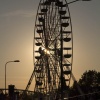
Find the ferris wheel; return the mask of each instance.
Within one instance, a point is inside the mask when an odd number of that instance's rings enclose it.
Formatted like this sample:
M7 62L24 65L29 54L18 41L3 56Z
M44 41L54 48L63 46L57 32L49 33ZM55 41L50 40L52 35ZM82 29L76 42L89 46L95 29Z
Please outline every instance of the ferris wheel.
M68 2L66 1L68 0L40 0L40 1L37 12L34 30L33 54L34 60L33 58L34 65L34 69L26 87L25 91L23 92L22 97L23 98L25 93L27 92L32 82L34 75L35 77L35 81L34 96L36 96L36 100L62 100L67 98L68 100L68 92L70 84L71 76L74 82L76 82L76 85L81 95L83 95L83 93L79 86L78 85L76 80L72 72L73 52L73 41L72 26L70 13L68 5L75 2L80 1L92 1L90 0L75 0ZM44 97L50 97L45 99ZM51 99L49 98L52 97Z
M53 94L58 90L59 90L63 93L64 91L68 90L70 83L72 67L73 53L73 41L72 28L70 12L68 6L67 1L65 0L40 0L40 1L37 12L35 24L34 33L34 54L33 52L34 60L34 70L35 82L35 87L34 91L37 93L49 94Z

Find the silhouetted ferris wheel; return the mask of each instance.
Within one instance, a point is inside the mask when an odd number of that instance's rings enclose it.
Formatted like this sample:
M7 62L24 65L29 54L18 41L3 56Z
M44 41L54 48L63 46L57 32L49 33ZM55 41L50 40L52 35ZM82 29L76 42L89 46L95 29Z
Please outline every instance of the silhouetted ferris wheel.
M34 36L34 68L35 82L36 82L34 91L37 93L52 95L58 90L60 90L59 93L62 92L63 94L66 89L67 91L70 83L72 67L73 49L73 42L72 29L71 18L68 6L66 0L40 0L36 18Z
M34 60L33 58L34 65L34 69L32 74L26 87L25 91L27 91L28 90L30 86L34 76L35 76L35 82L34 95L36 98L36 100L62 100L67 97L68 99L68 96L67 96L71 78L72 75L72 79L76 82L75 78L72 73L73 52L73 41L72 26L70 13L68 5L77 1L92 1L90 0L75 0L68 2L66 1L68 0L40 0L40 1L37 12L35 24L34 33L34 43L33 50L34 48L33 54ZM77 87L78 89L81 94L83 94L78 85ZM44 97L49 97L48 99Z
M72 67L73 53L73 41L72 28L70 12L68 6L68 4L66 0L40 0L40 1L37 12L35 24L34 33L34 44L33 48L34 48L33 54L34 60L34 70L27 85L26 90L28 90L34 76L35 76L35 85L34 92L38 98L43 97L44 94L46 98L48 96L53 98L52 100L58 99L56 100L62 99L67 92L70 84Z

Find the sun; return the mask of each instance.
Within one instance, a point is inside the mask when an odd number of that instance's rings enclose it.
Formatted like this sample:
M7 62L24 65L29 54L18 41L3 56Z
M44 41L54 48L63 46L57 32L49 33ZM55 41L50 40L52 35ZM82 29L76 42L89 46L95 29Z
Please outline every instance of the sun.
M50 54L50 51L43 47L42 46L42 50L45 52L43 53Z

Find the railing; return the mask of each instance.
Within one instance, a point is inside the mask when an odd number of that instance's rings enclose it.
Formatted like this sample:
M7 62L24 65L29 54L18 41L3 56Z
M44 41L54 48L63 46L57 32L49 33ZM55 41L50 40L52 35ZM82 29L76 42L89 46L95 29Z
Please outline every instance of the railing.
M15 89L10 91L10 92L9 89L6 89L6 94L5 94L5 89L2 88L0 89L0 100L28 100L29 99L29 100L34 100L32 99L34 94L34 92L33 91L26 91L21 89ZM25 91L25 94L24 94L25 96L24 96L26 99L22 99L22 95L24 92ZM29 98L30 98L30 99Z
M47 95L41 96L40 97L38 93L38 97L36 97L36 93L35 95L34 91L28 91L20 89L14 89L14 91L13 95L10 95L9 93L9 89L6 89L7 93L5 95L5 89L1 88L0 91L0 100L40 100L40 98L39 97L43 98L43 100L47 100L46 97L47 99ZM100 91L98 91L96 92L89 93L87 94L74 96L72 97L64 98L64 100L100 100ZM55 100L51 97L50 96L48 100ZM24 98L22 98L22 94L25 93L24 96Z

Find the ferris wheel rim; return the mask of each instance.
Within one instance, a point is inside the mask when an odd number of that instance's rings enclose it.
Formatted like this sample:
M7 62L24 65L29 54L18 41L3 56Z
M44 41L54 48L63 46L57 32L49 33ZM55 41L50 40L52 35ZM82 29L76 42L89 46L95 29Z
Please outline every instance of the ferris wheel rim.
M67 7L70 18L70 22L71 32L72 37L71 35L72 41L72 52L71 65L71 70L72 72L72 68L73 56L73 40L72 27L71 18L69 9L68 4ZM36 27L36 23L38 16L38 12L40 5L40 4L42 0L40 0L40 2L38 8L36 18L35 25ZM35 29L34 31L34 35L35 37ZM35 42L34 41L34 45L33 48L35 46ZM35 56L35 51L33 55ZM67 3L67 1L65 0L66 1L66 5ZM32 58L34 59L36 58ZM36 60L32 60L34 61ZM57 0L55 0L55 1L56 1ZM36 38L34 38L34 39L35 39Z

